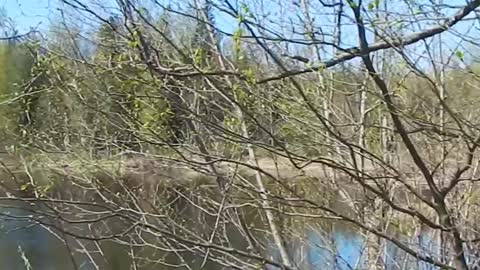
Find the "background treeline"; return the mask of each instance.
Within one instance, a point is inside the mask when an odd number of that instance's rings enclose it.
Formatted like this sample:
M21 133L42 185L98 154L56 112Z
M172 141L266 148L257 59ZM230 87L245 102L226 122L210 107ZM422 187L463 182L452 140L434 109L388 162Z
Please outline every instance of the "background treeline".
M480 1L469 1L463 6L452 6L431 1L259 1L253 0L234 5L230 0L180 1L168 5L161 1L113 1L61 0L59 19L47 31L9 39L0 45L0 147L15 163L11 167L22 172L10 195L19 201L26 197L41 205L41 217L54 217L77 243L82 243L83 226L103 222L98 233L92 231L89 240L108 239L124 247L165 252L178 259L178 265L189 265L190 254L197 260L191 270L208 262L236 269L280 268L301 270L302 255L290 250L290 238L310 248L316 245L306 233L322 231L327 239L340 222L361 235L367 265L386 270L391 245L404 253L403 270L421 261L443 269L468 269L480 260L474 253L479 250L478 197L480 130L480 74L475 13ZM112 220L130 229L119 234L110 224ZM434 246L421 246L419 234L433 240ZM14 170L0 163L9 179L16 180ZM132 260L150 261L149 255L133 255ZM80 221L80 213L92 218Z
M253 137L261 147L290 147L303 153L325 153L326 149L319 142L323 136L312 126L304 125L315 118L312 112L303 110L305 104L287 80L256 86L255 79L273 73L268 57L263 56L258 47L240 42L241 28L231 36L208 32L208 25L215 26L215 19L208 6L204 7L209 22L187 19L164 12L157 18L148 17L148 25L142 25L142 40L132 40L120 17L112 16L88 35L64 24L53 25L47 36L42 38L32 35L25 39L2 42L0 50L1 71L0 75L2 147L10 151L15 148L41 149L51 151L84 151L89 154L107 156L125 151L158 151L166 146L193 143L192 125L184 119L192 118L209 128L205 129L211 141L218 143L218 153L226 153L229 144L223 133L234 129L236 118L234 110L222 95L237 99L240 107L249 113L247 118ZM353 136L359 135L357 121L365 121L364 143L379 146L388 136L382 128L385 108L379 96L369 90L371 82L365 80L365 74L355 62L330 70L320 71L322 80L315 73L299 79L306 90L309 100L327 115L331 112L332 125ZM429 83L411 72L405 65L388 63L390 53L386 50L384 59L378 63L393 89L398 104L411 121L439 121L439 105L429 88ZM444 87L449 88L448 101L452 109L475 116L479 73L475 63L468 64L457 52L444 71ZM165 68L164 75L153 74L138 47L144 42L152 46L151 54L155 54L155 61ZM223 68L218 64L216 45L233 68L234 80L229 86L221 78ZM310 65L287 59L287 65L292 69ZM427 69L428 75L432 75L434 70ZM298 53L309 54L300 48ZM184 67L191 64L195 67L190 69ZM211 37L218 43L212 45ZM351 126L343 125L350 120ZM202 76L208 76L207 82Z

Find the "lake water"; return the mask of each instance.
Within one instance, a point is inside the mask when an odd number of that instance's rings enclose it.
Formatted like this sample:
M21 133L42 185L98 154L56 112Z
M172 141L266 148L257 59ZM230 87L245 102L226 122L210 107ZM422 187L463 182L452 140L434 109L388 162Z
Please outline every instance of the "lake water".
M64 237L53 234L44 227L26 220L10 219L8 215L23 216L28 216L29 213L15 208L3 208L1 212L3 213L0 244L0 269L7 269L18 270L22 269L43 270L57 269L70 270L86 270L95 269L115 270L132 269L127 247L107 242L102 243L102 254L94 259L96 263L92 263L88 256L79 251L79 247L71 238L68 245L74 255L71 256L68 248L63 241ZM289 251L300 269L366 269L364 258L366 254L364 238L359 234L344 225L336 225L332 224L330 232L310 230L305 230L302 238L290 239L288 245ZM415 269L424 270L437 268L411 260L405 260L406 256L392 245L386 245L383 259L387 269ZM432 241L428 234L424 234L416 239L410 239L412 243L416 241L424 246L426 250L432 250ZM139 269L186 269L184 268L152 265ZM192 257L192 269L197 269L200 260ZM229 269L211 265L204 269ZM269 251L273 257L279 257L273 248ZM277 269L272 266L266 269Z
M31 205L16 204L11 207L5 204L0 204L0 269L25 270L49 270L53 269L72 270L151 270L189 269L155 263L150 263L133 268L130 254L132 247L107 241L97 243L90 241L76 241L71 237L59 234L29 220ZM366 245L365 236L343 223L335 222L324 222L320 224L313 224L289 225L288 235L296 235L290 239L286 239L288 251L299 269L330 269L334 270L363 269L367 268L366 260L369 255ZM433 270L437 268L410 257L391 244L383 244L381 252L382 269L392 270L403 269ZM191 206L190 202L175 199L177 205L174 211L177 221L183 220L181 225L189 227L198 234L211 231L211 225L216 219L199 217L196 208ZM425 255L438 255L439 249L433 236L428 232L411 231L409 235L403 237L404 242L413 247L421 247ZM154 251L144 253L144 257L154 260L162 258L163 262L174 265L180 263L174 253ZM246 249L245 239L239 235L237 230L228 230L228 238L237 248ZM191 269L199 269L203 262L202 258L187 253L184 257ZM264 231L265 220L258 217L258 213L246 216L248 223ZM280 261L274 243L266 244L265 252L269 257ZM202 269L211 270L230 269L212 263L207 265ZM338 200L334 199L333 205L341 205ZM262 269L276 270L276 267L265 267ZM268 243L269 239L263 239L262 242ZM342 209L346 211L347 206L343 205ZM69 187L65 190L70 190L74 187ZM12 216L27 218L20 219ZM92 251L87 254L84 250Z

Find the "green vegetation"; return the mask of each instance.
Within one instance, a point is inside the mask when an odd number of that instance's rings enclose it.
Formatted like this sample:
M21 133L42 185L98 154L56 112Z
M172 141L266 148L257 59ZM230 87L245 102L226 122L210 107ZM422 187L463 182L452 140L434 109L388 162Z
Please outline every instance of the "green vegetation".
M466 258L477 249L480 228L475 221L478 210L478 173L480 137L480 71L475 53L475 34L460 35L453 30L458 22L475 25L476 19L466 19L480 4L473 0L445 22L453 7L419 1L397 1L392 8L389 1L296 1L285 11L281 2L272 1L270 9L253 1L244 1L236 6L227 1L177 1L176 5L163 5L162 1L115 1L113 12L106 3L72 0L63 2L58 21L51 25L47 33L18 36L2 26L9 37L0 42L0 188L7 198L26 200L39 209L37 222L52 227L79 241L112 241L132 249L127 255L139 264L157 265L151 257L159 250L158 266L174 257L178 267L206 270L211 265L241 269L276 267L283 269L316 269L297 258L289 240L296 239L313 251L314 245L306 235L315 230L331 233L343 226L359 235L365 250L365 263L377 269L388 269L385 251L392 246L401 251L405 270L419 261L443 269L470 269ZM441 252L433 248L426 253L416 237L424 233L439 244ZM56 217L61 224L73 229L44 221L43 217ZM95 232L86 232L89 226L102 228Z

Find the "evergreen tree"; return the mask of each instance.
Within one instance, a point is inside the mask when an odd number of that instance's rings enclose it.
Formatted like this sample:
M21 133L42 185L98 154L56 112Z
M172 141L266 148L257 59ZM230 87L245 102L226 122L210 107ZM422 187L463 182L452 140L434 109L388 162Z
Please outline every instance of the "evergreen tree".
M35 88L40 82L41 78L30 79L30 74L34 64L34 58L27 45L18 41L10 41L0 45L0 116L2 125L1 129L4 135L9 134L6 138L17 138L20 136L24 137L26 131L33 123L37 106L38 95Z
M102 75L102 82L107 102L103 108L109 115L104 132L107 132L101 136L107 138L112 138L111 143L123 149L138 150L138 146L135 137L135 127L137 123L138 114L136 106L136 98L137 92L141 91L134 82L138 70L132 67L131 63L124 64L131 57L133 48L128 49L128 45L122 38L122 31L124 31L121 19L112 15L107 23L102 24L98 31L97 38L99 42L97 53L97 58L100 64L110 70ZM128 79L125 75L132 77Z

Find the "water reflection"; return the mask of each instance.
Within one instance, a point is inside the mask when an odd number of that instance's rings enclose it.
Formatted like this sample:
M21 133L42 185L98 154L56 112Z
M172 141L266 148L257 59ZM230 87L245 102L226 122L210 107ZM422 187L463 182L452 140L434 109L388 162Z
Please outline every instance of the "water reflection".
M369 256L365 236L344 225L336 223L332 225L332 230L329 232L314 230L309 230L306 234L305 238L297 241L290 242L290 247L291 255L295 260L297 269L327 269L338 270L369 269L367 257ZM425 270L435 270L439 268L422 261L417 260L390 242L384 242L378 260L381 269L390 270L410 269ZM434 256L438 257L439 253L433 251L438 251L437 239L435 239L429 231L421 231L417 236L405 237L403 242L411 247L420 247L424 255ZM279 254L273 252L272 255L279 261ZM280 269L271 266L269 269Z
M66 269L70 269L69 262L65 260L68 256L61 241L54 237L47 231L43 228L35 225L27 221L17 219L3 218L1 226L2 232L0 238L0 269L31 269L40 270L55 269L59 267ZM24 211L12 208L1 208L2 214L7 215L23 216L29 214Z
M114 270L133 269L129 253L132 249L112 242L90 243L82 242L87 250L98 250L89 254L82 253L80 248L74 239L67 238L72 254L67 247L62 236L55 235L38 224L34 224L26 220L10 219L8 215L23 216L28 216L30 212L17 208L4 208L0 210L3 215L1 223L0 254L0 269L21 269L48 270L52 269L77 270ZM333 269L337 270L358 269L367 269L366 261L367 255L364 236L354 231L349 227L337 222L323 227L308 227L296 238L288 240L288 248L291 256L299 269ZM392 244L385 244L382 256L383 268L388 270L405 269L432 270L437 268L408 256ZM181 263L175 254L144 250L153 263L138 264L136 269L188 269L177 266ZM421 247L425 255L437 255L430 252L437 250L436 239L427 232L422 232L405 239L405 243ZM199 269L203 262L203 257L199 257L192 254L184 253L188 265L193 269ZM237 248L245 249L245 244L243 239L237 235L232 227L231 240ZM211 263L206 265L204 269L212 270L217 269L230 269ZM268 250L269 255L280 261L272 243ZM155 259L160 259L172 265L154 263ZM270 270L279 269L274 267L266 267ZM196 224L201 227L206 224Z
M71 270L94 270L98 269L113 270L124 270L130 269L130 261L126 255L126 249L117 244L105 242L101 243L103 254L86 254L80 251L78 244L70 237L64 235L60 235L38 224L22 218L12 218L15 217L28 217L32 212L20 208L29 209L23 203L14 208L2 207L0 211L2 213L0 237L0 269L23 270L50 270L54 269ZM94 264L89 256L93 256L95 262ZM86 243L92 245L95 243Z
M324 237L322 237L317 233L313 231L309 233L309 238L311 245L309 249L309 259L312 269L356 269L359 264L362 253L363 240L359 235L344 229L334 229L330 237L331 241L327 242Z

